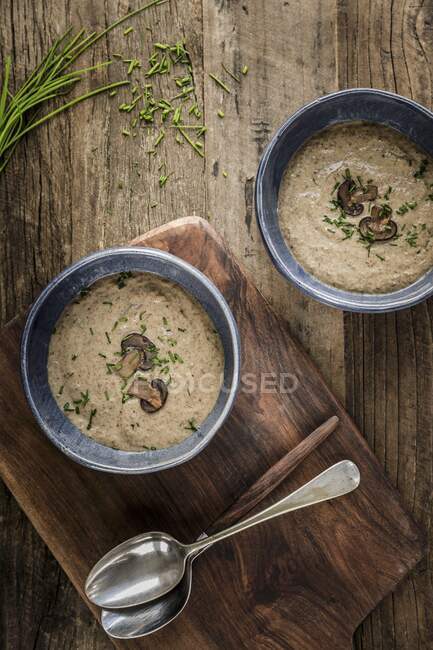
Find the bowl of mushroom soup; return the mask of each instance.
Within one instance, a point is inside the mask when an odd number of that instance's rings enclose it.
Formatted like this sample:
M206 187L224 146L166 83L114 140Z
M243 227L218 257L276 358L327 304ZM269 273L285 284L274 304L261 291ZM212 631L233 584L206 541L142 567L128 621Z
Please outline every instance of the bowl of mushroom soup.
M410 307L433 294L433 114L422 106L404 97L375 89L351 89L324 96L301 108L285 122L272 139L261 159L256 180L256 211L259 227L268 253L279 272L306 294L330 306L357 312L385 312Z
M207 445L225 420L233 404L239 383L240 345L238 330L231 311L221 293L205 275L181 259L160 250L130 247L105 250L85 257L65 270L50 283L34 303L29 313L22 338L21 367L24 390L34 416L49 439L70 458L93 469L121 473L146 473L171 467L189 460Z

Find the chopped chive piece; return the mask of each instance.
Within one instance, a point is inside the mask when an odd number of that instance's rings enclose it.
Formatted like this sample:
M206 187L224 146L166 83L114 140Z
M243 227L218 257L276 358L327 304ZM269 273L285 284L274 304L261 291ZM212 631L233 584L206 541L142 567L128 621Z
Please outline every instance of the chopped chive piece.
M217 113L217 114L220 118L224 118L225 114L223 110L219 109Z
M231 93L231 91L227 85L221 80L213 74L211 73L209 73L210 78L212 78L218 86L219 85L225 92L230 93Z
M105 390L104 393L106 400L109 401L110 399L110 397L107 390Z
M111 344L111 339L107 331L106 330L105 335L109 344Z
M124 35L125 36L132 32L135 29L131 26L126 29L125 29L123 33Z
M225 63L222 63L222 67L224 71L238 83L240 83L240 79L223 64Z
M92 327L89 327L90 334L93 336L94 335L94 331L93 331Z
M72 361L75 361L78 357L78 355L77 354L73 354L71 358Z
M58 392L58 395L62 395L64 389L64 385L61 385Z
M91 410L88 423L87 426L87 430L90 430L92 426L93 419L97 412L97 410L96 408Z
M223 177L226 178L227 178L228 174L227 171L223 170L222 173Z
M99 352L98 355L102 358L106 359L107 358L105 354Z
M250 68L246 65L243 66L241 71L243 75L246 75L248 73L249 69Z

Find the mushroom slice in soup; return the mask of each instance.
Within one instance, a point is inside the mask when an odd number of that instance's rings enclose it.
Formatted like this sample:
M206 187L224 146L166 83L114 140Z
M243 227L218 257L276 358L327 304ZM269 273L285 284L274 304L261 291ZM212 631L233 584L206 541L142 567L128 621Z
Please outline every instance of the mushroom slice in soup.
M118 363L116 367L118 373L120 377L124 379L128 379L140 366L143 360L143 354L141 350L131 349L126 352Z
M373 236L375 241L386 241L392 239L397 234L397 224L391 219L392 211L390 208L386 209L376 205L371 208L371 216L362 219L359 224L359 229L362 236L366 238L370 238Z
M128 388L128 395L140 399L140 406L145 412L152 413L158 411L165 404L168 394L167 384L161 379L155 379L149 382L144 377L136 377Z
M135 332L133 332L124 337L121 343L122 354L130 350L139 350L141 353L141 361L138 368L139 369L144 371L149 370L153 367L153 360L156 355L157 351L156 347L151 340L142 334Z
M353 198L354 182L349 178L348 178L339 185L337 196L338 196L338 200L344 212L350 216L359 216L363 211L363 207L362 203L354 201Z

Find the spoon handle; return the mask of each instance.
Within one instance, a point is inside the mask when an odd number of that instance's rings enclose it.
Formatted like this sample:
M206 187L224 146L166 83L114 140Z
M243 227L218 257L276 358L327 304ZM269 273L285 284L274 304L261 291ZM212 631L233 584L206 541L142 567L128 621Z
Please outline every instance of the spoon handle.
M283 514L344 495L352 491L358 487L360 479L359 471L356 465L347 459L332 466L295 491L276 503L247 519L211 536L198 541L186 547L188 556L208 546L256 525Z
M207 531L207 535L211 535L234 524L244 517L263 500L290 475L293 470L311 454L318 446L322 444L337 427L340 419L334 415L324 422L273 465L230 506Z

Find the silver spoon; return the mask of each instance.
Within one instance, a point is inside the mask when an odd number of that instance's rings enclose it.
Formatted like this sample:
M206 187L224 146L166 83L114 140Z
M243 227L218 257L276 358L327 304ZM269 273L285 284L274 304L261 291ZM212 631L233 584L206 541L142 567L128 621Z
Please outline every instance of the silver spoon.
M355 489L359 483L359 471L355 464L346 460L331 467L294 492L273 505L245 520L209 537L197 541L192 544L184 545L168 534L160 532L152 532L143 534L126 541L107 553L94 567L86 580L85 591L88 599L101 607L111 609L133 607L159 598L175 587L183 577L188 558L192 559L196 554L217 542L270 519L295 510L343 495Z
M184 575L176 587L160 598L139 606L114 610L103 609L101 615L101 623L105 631L111 636L115 638L127 639L141 637L152 633L171 623L184 609L190 597L192 582L192 562L203 550L188 559ZM323 443L338 426L339 420L338 416L332 416L307 436L273 465L252 485L221 515L208 534L212 534L241 520L276 488L316 449ZM199 538L207 537L204 532Z

